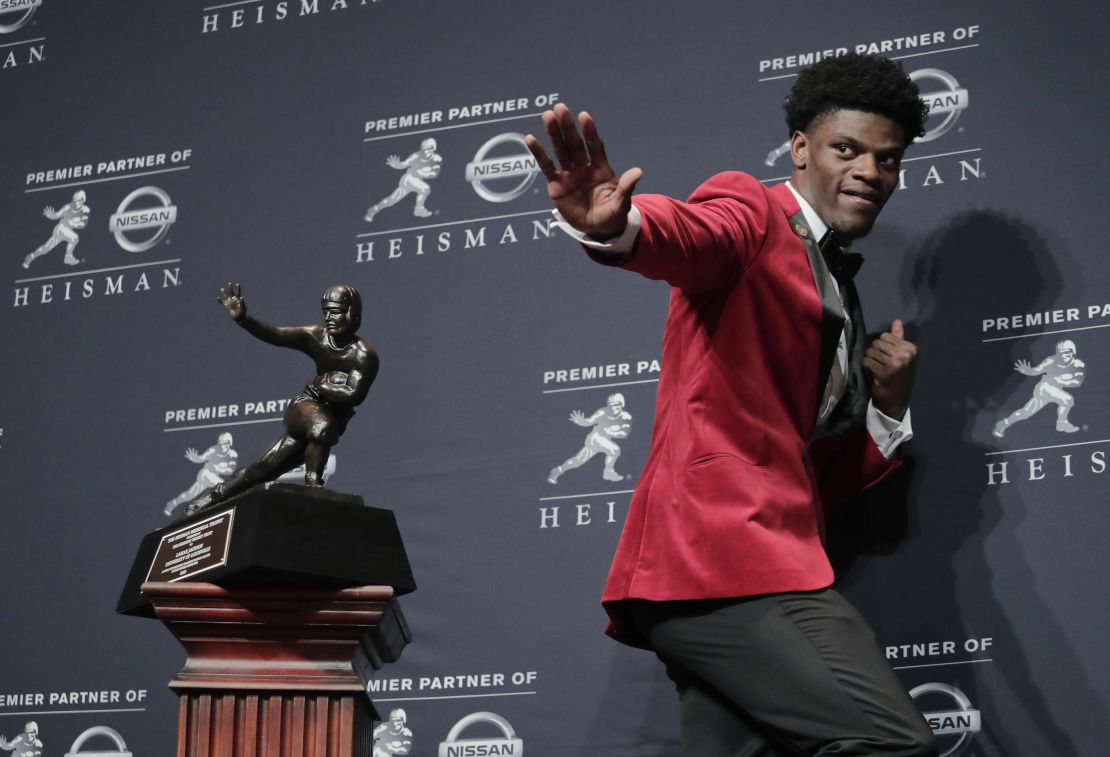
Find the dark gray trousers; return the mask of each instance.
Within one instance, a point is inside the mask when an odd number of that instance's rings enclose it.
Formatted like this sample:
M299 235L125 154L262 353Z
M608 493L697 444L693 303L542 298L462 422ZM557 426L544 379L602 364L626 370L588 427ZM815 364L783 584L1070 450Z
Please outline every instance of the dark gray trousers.
M883 656L871 630L857 611L832 588L814 592L790 593L738 599L653 602L634 600L624 603L629 618L649 640L679 689L683 748L685 757L780 757L804 755L936 757L934 736Z

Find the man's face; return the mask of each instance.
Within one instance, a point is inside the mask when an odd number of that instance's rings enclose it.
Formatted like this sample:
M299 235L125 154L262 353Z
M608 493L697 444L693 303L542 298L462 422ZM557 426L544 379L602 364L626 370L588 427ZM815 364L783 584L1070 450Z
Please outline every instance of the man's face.
M795 132L791 140L791 151L794 167L792 182L826 224L848 240L862 237L868 233L883 206L898 185L900 164L906 143L904 131L898 124L885 116L854 110L841 110L816 118L805 132Z
M1072 363L1074 359L1074 352L1069 349L1065 348L1058 353L1059 358L1064 365L1068 365Z
M329 303L323 305L322 309L324 314L325 328L328 334L339 335L349 334L352 329L353 325L348 309L339 303Z
M33 740L37 739L38 729L34 726L28 725L25 729L25 733L29 740Z

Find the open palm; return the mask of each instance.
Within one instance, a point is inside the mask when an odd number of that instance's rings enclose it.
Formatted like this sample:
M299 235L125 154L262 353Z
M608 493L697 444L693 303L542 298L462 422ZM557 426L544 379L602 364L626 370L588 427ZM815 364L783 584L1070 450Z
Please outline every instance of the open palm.
M537 139L531 135L526 136L526 142L546 180L549 196L558 211L571 226L592 236L603 238L618 235L623 231L631 204L631 193L644 172L638 168L629 169L618 178L606 155L604 146L592 117L586 112L579 113L580 134L569 108L561 103L542 115L545 130L551 141L558 164L550 158Z

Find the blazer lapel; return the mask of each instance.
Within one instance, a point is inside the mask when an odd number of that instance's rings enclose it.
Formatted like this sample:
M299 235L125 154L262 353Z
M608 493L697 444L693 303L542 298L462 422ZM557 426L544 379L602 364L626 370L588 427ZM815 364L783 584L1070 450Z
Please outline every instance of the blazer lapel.
M817 390L818 411L826 383L829 377L845 321L845 312L813 233L804 219L804 215L800 209L788 217L791 226L805 246L816 288L820 296L822 307L822 320L819 363L817 381Z
M868 342L862 309L855 284L850 282L844 289L844 297L852 323L851 340L848 346L848 368L846 373L844 394L818 436L822 437L842 434L864 421L870 397L869 385L863 371L862 362Z

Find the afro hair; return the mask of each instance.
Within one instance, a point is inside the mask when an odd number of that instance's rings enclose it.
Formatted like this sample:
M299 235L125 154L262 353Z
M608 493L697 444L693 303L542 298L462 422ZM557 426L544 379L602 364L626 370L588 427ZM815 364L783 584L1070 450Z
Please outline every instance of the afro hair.
M924 135L924 125L928 115L928 108L921 99L918 87L897 63L880 56L851 53L840 56L825 58L801 71L784 104L787 124L792 135L795 131L804 131L819 117L841 110L857 110L885 116L901 126L906 137L907 146L915 139Z

